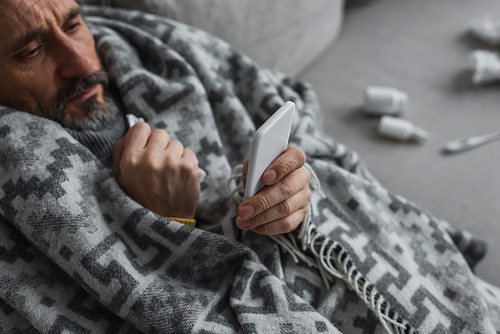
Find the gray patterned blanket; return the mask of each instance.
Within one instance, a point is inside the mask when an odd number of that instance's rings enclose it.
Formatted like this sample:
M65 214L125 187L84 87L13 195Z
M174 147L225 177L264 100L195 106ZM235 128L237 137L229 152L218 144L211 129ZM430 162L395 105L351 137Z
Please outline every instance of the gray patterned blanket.
M126 196L103 163L55 122L0 106L0 333L385 333L494 333L500 330L500 290L478 279L470 269L484 254L484 245L466 232L458 230L397 195L390 193L370 175L356 153L321 132L322 117L316 97L310 85L260 67L225 43L201 31L165 19L136 12L88 7L82 12L96 39L96 46L111 80L116 83L126 111L145 118L152 128L162 128L195 152L206 173L197 210L196 229L151 213ZM291 145L300 146L307 154L313 192L309 214L297 232L272 238L236 229L237 204L232 200L227 184L233 168L242 162L249 150L251 135L262 122L288 99L295 102L298 110L292 132Z

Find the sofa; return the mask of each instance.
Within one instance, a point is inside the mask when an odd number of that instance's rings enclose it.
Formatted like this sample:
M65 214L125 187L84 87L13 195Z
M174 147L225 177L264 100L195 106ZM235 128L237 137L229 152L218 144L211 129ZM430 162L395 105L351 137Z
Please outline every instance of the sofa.
M468 67L467 56L473 50L488 47L469 34L468 27L473 19L486 13L500 13L500 3L487 0L468 1L464 0L349 0L345 5L343 0L282 0L278 1L258 0L227 1L219 0L196 1L150 0L85 0L87 4L102 5L141 10L171 18L207 31L227 41L263 66L276 69L310 82L317 92L324 111L324 131L357 151L365 161L372 173L387 189L416 203L436 216L485 240L489 245L487 256L476 268L477 276L500 287L500 244L498 240L500 233L500 180L495 162L500 162L500 141L461 154L445 155L441 150L449 140L497 131L500 120L500 88L497 84L478 88L471 85L471 72ZM409 109L400 115L432 134L425 143L403 143L380 137L375 131L379 118L364 116L361 109L364 88L370 85L395 87L409 94Z

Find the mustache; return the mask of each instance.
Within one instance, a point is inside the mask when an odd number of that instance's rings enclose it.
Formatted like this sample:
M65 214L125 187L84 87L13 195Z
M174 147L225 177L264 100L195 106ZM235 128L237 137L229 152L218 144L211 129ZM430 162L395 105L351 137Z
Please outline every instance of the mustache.
M74 79L66 84L63 88L58 91L54 105L54 110L58 113L64 113L65 108L70 97L74 95L82 92L98 84L102 84L105 89L108 87L109 80L108 76L106 72L102 70L99 70L94 72L88 76L83 78Z

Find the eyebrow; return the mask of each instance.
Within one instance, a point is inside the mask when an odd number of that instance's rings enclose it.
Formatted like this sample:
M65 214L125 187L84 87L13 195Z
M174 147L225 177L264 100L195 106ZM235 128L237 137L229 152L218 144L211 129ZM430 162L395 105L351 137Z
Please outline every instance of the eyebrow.
M31 30L25 34L16 41L11 49L11 54L24 48L37 39L41 36L45 28L38 27L40 28L35 28ZM66 22L71 19L79 15L80 15L81 9L78 5L78 7L74 7L66 13L63 17L63 22Z
M65 22L79 15L80 15L81 10L80 6L76 6L78 7L73 7L70 11L63 16L63 22Z

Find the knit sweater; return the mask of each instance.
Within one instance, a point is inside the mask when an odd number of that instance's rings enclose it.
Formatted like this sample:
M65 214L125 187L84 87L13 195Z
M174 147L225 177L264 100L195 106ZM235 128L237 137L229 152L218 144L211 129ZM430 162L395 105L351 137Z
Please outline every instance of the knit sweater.
M65 127L66 130L79 142L86 147L110 170L112 169L113 161L113 147L116 142L126 134L127 128L123 111L122 102L117 92L116 86L111 82L109 89L112 98L119 110L114 119L107 125L98 130L76 130Z

